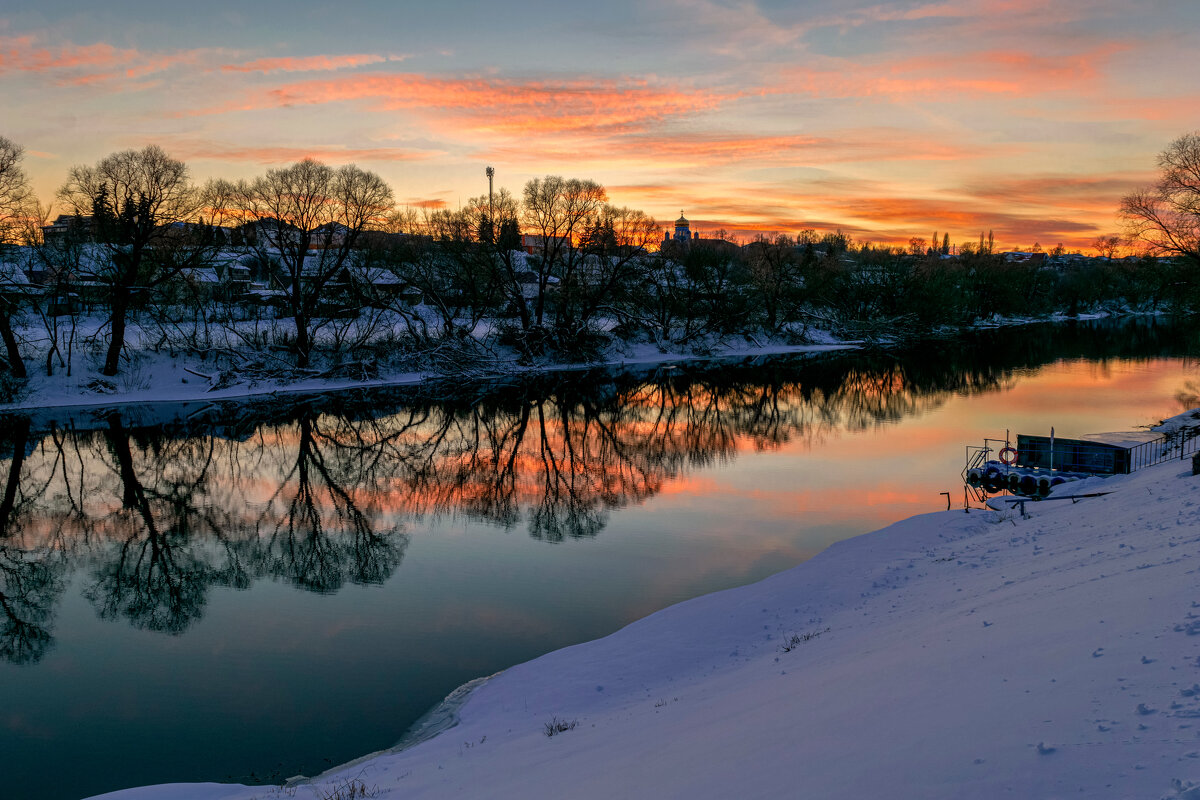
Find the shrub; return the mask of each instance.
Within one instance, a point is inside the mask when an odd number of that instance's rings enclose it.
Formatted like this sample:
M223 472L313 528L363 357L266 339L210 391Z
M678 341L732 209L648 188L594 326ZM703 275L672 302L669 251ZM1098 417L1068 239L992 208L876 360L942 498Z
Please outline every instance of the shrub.
M544 733L548 737L552 737L556 734L571 730L577 727L579 721L561 719L557 717L553 717L551 721L545 723Z

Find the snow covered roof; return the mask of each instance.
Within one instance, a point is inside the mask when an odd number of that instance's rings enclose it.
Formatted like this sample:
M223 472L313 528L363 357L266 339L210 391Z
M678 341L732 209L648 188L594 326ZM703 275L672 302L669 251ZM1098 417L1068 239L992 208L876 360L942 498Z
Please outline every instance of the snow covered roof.
M404 283L395 273L388 269L377 267L369 267L351 266L348 271L355 280L375 286L389 286L400 285Z
M219 284L221 281L216 269L212 267L199 267L195 268L187 268L180 270L179 276L194 283L209 284Z
M1133 431L1129 432L1112 432L1085 434L1076 438L1081 440L1125 448L1129 448L1162 438L1162 434L1154 431Z
M0 261L0 285L11 286L31 286L32 284L25 270L21 265L12 262Z

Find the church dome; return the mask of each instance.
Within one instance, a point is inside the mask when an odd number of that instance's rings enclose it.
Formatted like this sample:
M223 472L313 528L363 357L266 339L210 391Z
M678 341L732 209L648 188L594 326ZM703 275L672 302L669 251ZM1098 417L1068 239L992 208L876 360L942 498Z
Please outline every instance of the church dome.
M685 227L689 226L689 222L684 216L681 210L681 215L675 224L678 227Z

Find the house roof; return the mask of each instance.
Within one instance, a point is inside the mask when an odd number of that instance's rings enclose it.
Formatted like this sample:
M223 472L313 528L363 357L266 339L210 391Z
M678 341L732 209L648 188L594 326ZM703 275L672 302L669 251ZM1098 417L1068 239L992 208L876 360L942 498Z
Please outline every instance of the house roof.
M25 270L19 264L8 261L0 261L0 286L13 287L11 286L31 287L32 284Z
M207 284L219 284L221 281L216 269L212 267L199 267L197 268L185 268L180 270L179 275L183 278L194 283Z
M355 280L377 286L392 286L404 283L395 273L388 269L377 267L367 267L353 266L347 269Z

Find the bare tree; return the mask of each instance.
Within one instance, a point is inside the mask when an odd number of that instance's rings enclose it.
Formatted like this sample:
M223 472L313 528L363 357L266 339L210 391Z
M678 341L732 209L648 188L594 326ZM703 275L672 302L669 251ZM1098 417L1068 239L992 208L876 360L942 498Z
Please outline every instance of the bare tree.
M441 334L445 335L456 330L459 319L465 323L460 333L466 334L473 330L484 314L494 309L499 296L497 283L500 276L492 243L492 228L488 215L485 197L471 199L465 208L456 211L440 210L429 215L425 223L432 245L425 249L420 258L401 268L408 282L422 290L426 306L436 309L441 319Z
M30 261L41 273L41 302L34 306L46 332L45 375L53 376L55 359L70 377L72 373L74 347L76 343L79 311L74 283L78 279L89 245L85 239L89 236L80 217L64 231L54 236L42 236L42 226L47 225L51 212L50 207L36 203L36 213L29 218L25 241L31 244Z
M32 195L27 178L20 164L25 148L0 135L0 243L10 243L18 238L23 226L23 222L29 211Z
M529 181L524 187L522 213L522 220L526 234L533 237L533 243L539 258L536 262L537 281L531 325L542 327L546 309L547 292L551 277L562 278L575 270L582 254L576 247L577 238L584 232L587 222L599 212L607 198L605 188L590 180L566 179L560 176L547 176Z
M1182 257L1196 265L1200 265L1200 131L1182 135L1171 144L1156 158L1160 173L1157 183L1136 191L1123 198L1119 213L1125 222L1127 236L1132 240L1144 244L1153 255Z
M203 194L191 183L186 165L153 144L139 150L128 150L109 155L92 166L74 166L57 196L75 215L91 217L94 242L90 267L94 278L107 286L110 303L110 340L101 373L116 376L125 340L128 313L137 295L148 292L177 276L183 270L203 264L212 252L213 238L206 234L199 214L205 206Z
M16 242L25 226L25 220L31 213L33 198L26 176L20 164L24 151L21 146L0 135L0 250ZM18 295L0 291L0 335L5 347L7 369L15 378L26 378L26 370L12 325L12 317L17 309ZM0 274L0 283L5 282L6 274Z
M793 318L801 296L800 260L795 241L783 234L773 238L760 235L746 249L746 261L747 273L755 302L762 310L766 330L773 333ZM917 238L910 241L910 253L917 256L925 256L924 243Z
M1114 234L1110 235L1101 236L1094 240L1093 246L1097 252L1098 256L1110 261L1114 258L1120 249L1122 244L1122 236Z
M579 243L585 257L564 271L557 320L560 331L570 341L577 341L597 314L621 297L630 293L634 279L644 272L644 263L649 259L649 248L658 241L659 226L655 220L640 210L604 205L586 227Z
M235 184L220 181L211 185L213 194L222 198L222 205L254 222L252 246L263 256L278 259L291 314L296 325L295 351L299 368L308 367L313 347L314 322L322 311L322 300L349 264L363 231L382 227L394 203L392 190L381 177L350 164L337 169L307 158L288 167L272 170L252 181Z
M487 253L495 290L521 320L522 330L528 330L533 316L525 290L527 261L521 257L521 239L518 202L507 189L502 188L498 193L472 198L464 210L479 233L479 241Z

